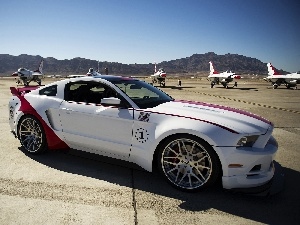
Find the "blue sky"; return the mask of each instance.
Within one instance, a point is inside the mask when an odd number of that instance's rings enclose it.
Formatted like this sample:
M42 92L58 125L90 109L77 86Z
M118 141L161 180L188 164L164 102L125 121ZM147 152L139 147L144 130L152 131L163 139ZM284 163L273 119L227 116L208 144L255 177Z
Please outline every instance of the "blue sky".
M209 52L214 52L220 55L231 53L256 58L266 63L271 62L277 68L291 72L300 71L300 1L293 0L170 0L13 0L0 0L0 54L21 55L19 54L39 55L43 57L53 57L57 59L71 59L77 57L110 62L130 63L152 63L173 60L188 57L194 54L203 54Z

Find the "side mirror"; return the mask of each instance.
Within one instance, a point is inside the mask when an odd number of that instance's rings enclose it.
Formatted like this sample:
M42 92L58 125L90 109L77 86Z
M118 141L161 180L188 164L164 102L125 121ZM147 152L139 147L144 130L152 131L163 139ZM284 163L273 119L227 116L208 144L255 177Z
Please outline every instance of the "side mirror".
M108 97L110 98L105 98L101 99L101 104L109 106L119 106L121 104L121 100L117 98L113 97Z

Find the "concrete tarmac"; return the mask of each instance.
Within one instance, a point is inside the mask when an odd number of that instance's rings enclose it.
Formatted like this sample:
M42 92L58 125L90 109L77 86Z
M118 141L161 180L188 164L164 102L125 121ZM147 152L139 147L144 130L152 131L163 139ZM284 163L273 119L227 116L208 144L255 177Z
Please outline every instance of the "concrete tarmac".
M127 225L140 224L207 224L299 224L300 217L300 91L280 87L274 90L267 82L248 80L242 80L238 83L238 87L226 89L220 86L210 87L209 82L204 79L182 79L182 86L177 86L177 80L167 80L164 91L177 99L201 101L230 106L243 109L262 116L272 121L275 125L274 135L279 144L279 150L275 159L282 165L285 176L285 186L283 191L276 195L269 197L260 197L228 192L217 186L205 191L194 193L181 192L173 188L155 173L149 173L132 164L103 157L94 157L74 151L64 152L60 151L50 152L40 155L30 155L23 151L19 142L10 132L8 121L8 102L11 95L8 87L17 85L13 79L0 78L0 187L0 224L123 224ZM55 79L49 79L42 82L47 84Z

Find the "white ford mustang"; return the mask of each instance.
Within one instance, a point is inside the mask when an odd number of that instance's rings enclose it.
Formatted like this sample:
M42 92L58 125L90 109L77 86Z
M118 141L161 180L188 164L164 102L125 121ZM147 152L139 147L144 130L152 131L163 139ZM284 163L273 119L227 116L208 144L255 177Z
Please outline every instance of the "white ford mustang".
M175 100L167 94L147 83L136 79L113 76L100 76L96 77L84 77L62 80L37 88L29 87L19 88L11 87L12 96L9 102L9 122L11 130L20 141L24 149L29 152L35 154L50 150L70 148L120 159L135 163L148 171L152 171L155 166L171 185L182 190L193 191L205 188L216 183L218 179L222 179L222 184L224 189L248 188L262 186L270 182L274 174L273 160L278 147L276 140L272 137L273 125L270 121L251 113L233 108L201 102L183 101Z

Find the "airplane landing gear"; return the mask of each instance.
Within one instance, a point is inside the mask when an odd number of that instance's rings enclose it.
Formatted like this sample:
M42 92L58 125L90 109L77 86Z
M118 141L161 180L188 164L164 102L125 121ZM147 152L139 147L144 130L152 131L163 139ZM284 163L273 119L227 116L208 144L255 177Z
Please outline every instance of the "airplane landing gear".
M160 86L163 87L165 87L165 82L163 81L164 82L160 82Z
M39 76L34 76L33 79L33 81L37 82L40 87L41 85L41 78L40 80Z
M227 90L229 88L228 85L228 83L226 82L222 82L223 88L224 86Z
M211 83L211 88L213 88L216 83L213 81Z
M165 87L165 78L160 77L159 79L158 77L158 81L160 85L160 87Z
M18 86L20 84L23 82L19 79L18 78L16 82Z
M235 82L233 87L237 87L237 82Z
M273 85L273 89L277 89L278 85L279 84L274 83Z
M41 79L39 79L35 82L37 82L40 87L41 85Z

